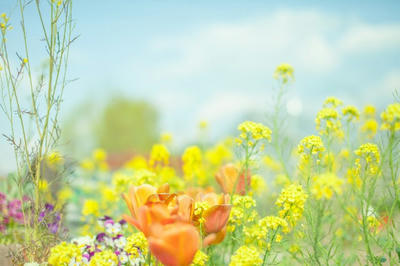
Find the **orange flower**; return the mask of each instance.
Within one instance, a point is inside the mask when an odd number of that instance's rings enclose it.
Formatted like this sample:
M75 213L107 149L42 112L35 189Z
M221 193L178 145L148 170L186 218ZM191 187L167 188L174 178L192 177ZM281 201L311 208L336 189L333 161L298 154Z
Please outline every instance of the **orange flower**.
M204 232L206 235L203 245L207 246L207 245L220 243L224 238L226 234L226 227L230 214L231 209L231 205L228 204L229 200L229 195L218 195L215 193L211 193L201 194L201 192L198 196L198 201L207 202L210 207L203 212L200 217L194 217L195 222L198 223L198 220L202 218L204 219Z
M157 193L157 189L156 188L152 186L147 184L144 184L140 186L134 186L130 187L128 194L124 194L122 195L126 203L133 218L136 219L138 215L139 209L139 208L147 203L148 198L152 195Z
M161 225L155 225L153 231L153 235L148 238L149 246L152 253L160 262L167 266L186 266L190 264L199 248L200 242L200 237L196 227L190 224L178 222L173 224Z
M248 171L246 176L248 177L246 179L245 177L245 173L243 172L239 173L239 168L232 164L225 164L227 165L222 166L215 176L216 180L221 187L224 193L226 193L230 194L234 191L235 183L236 185L235 193L242 195L246 194L245 193L246 187L246 183L244 182L247 182L247 187L251 186L250 185L250 172Z
M172 223L176 221L176 217L172 216L168 207L168 206L162 203L150 203L140 207L136 217L131 217L127 215L123 215L123 219L134 226L139 230L143 232L146 237L151 235L153 230L152 226L155 225Z

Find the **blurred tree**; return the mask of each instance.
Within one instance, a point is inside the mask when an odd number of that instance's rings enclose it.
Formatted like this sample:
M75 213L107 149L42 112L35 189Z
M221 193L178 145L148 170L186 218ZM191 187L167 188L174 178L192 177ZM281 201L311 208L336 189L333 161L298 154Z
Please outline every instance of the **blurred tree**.
M132 150L136 152L146 152L150 150L151 145L157 141L158 135L158 114L156 109L150 104L144 101L133 100L119 97L111 99L104 109L103 113L100 117L94 133L98 146L112 152L130 151Z

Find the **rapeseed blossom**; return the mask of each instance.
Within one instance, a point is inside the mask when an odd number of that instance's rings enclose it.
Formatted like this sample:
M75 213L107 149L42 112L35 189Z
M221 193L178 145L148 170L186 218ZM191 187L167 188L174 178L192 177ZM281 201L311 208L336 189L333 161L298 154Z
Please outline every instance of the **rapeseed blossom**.
M384 112L381 113L381 118L383 122L381 128L383 130L399 131L400 129L400 103L395 103L389 105Z
M278 198L275 203L275 204L281 208L279 212L279 217L286 219L291 226L294 226L301 217L303 213L304 209L304 205L307 198L307 194L304 191L301 185L296 184L292 184L282 190Z
M289 64L285 63L281 63L283 64L278 65L273 75L276 80L280 80L283 84L289 83L287 82L294 80L294 71L293 67Z
M317 176L313 178L313 182L311 190L311 192L317 200L318 199L324 198L326 199L330 199L333 195L335 193L340 194L342 191L342 187L343 181L340 179L333 173L328 172Z
M260 256L260 254L257 248L253 246L240 246L235 252L232 256L231 259L230 266L255 266L260 265L262 264L262 260Z

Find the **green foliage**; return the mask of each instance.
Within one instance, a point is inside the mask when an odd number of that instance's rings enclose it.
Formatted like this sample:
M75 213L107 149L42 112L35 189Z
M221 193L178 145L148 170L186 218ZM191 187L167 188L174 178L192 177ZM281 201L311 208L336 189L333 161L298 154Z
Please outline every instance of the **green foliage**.
M155 108L147 102L120 98L114 98L109 102L105 108L94 133L98 146L112 152L132 150L136 152L144 152L150 149L152 144L157 141L158 133L158 114Z

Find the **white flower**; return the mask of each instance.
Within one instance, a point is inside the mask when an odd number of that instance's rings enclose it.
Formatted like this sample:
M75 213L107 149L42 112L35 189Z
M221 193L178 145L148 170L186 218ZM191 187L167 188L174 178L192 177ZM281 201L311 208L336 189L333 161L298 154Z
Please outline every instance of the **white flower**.
M126 243L127 242L125 237L121 236L123 237L119 237L119 238L114 240L114 243L117 248L123 249L125 247Z
M112 223L107 223L106 226L106 232L113 235L118 234L121 230L121 225L118 223L110 224Z
M82 236L84 237L79 237L72 239L71 243L76 243L78 246L83 245L90 245L90 246L94 245L94 239L92 237L88 236Z

